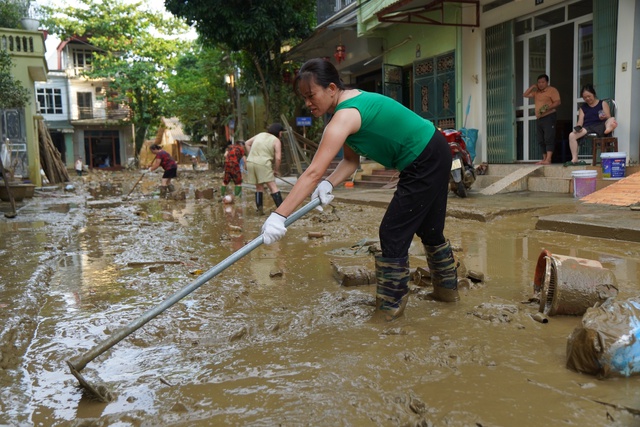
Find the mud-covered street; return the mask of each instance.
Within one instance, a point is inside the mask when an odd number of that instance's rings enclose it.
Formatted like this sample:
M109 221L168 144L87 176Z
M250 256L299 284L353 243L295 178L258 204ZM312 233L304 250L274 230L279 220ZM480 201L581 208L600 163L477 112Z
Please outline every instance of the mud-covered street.
M541 251L596 260L616 276L620 300L639 295L640 252L636 243L536 230L537 216L573 208L560 203L481 221L448 217L445 231L465 269L482 273L485 279L463 290L460 303L444 304L427 298L428 289L414 285L404 317L391 323L374 321L375 284L341 287L334 273L337 267L358 266L373 271L373 258L366 246L374 245L383 208L340 202L322 212L314 211L293 224L282 242L258 248L87 365L81 372L87 380L105 385L116 397L111 403L92 400L68 369L67 361L80 356L182 288L258 236L264 218L255 213L252 190L244 187L244 196L231 204L194 196L195 190L219 187L220 175L202 171L183 173L176 182L177 191L186 193L186 200L164 200L153 195L160 176L149 176L127 197L139 173L90 174L86 179L73 178L74 191L50 190L20 204L16 219L0 218L0 322L0 426L198 426L217 425L412 426L640 426L640 377L600 379L565 368L567 338L580 322L581 316L552 316L547 324L533 320L539 305L531 303L535 266ZM415 238L410 260L412 268L427 266L420 242ZM464 201L473 210L474 196ZM274 206L268 197L266 210Z

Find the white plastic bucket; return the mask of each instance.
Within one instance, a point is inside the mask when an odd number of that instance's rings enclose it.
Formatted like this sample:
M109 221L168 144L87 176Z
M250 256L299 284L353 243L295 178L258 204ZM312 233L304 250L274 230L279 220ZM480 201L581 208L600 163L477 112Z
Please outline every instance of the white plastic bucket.
M626 152L606 152L601 154L602 171L603 179L610 180L617 180L625 177Z
M579 170L572 172L574 198L581 198L595 192L596 186L597 170Z

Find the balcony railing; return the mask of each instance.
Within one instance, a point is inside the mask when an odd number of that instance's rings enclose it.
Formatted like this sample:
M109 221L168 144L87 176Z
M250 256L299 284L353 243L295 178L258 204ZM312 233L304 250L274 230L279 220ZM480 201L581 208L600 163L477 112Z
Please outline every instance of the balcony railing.
M317 25L321 24L343 9L356 1L357 0L317 0Z
M72 114L71 120L129 120L132 115L131 109L125 105L120 105L110 108L82 107L78 107Z
M31 31L27 31L15 29L8 29L4 28L0 30L0 49L4 50L14 55L21 54L33 55L34 56L43 57L44 53L44 46L42 34Z

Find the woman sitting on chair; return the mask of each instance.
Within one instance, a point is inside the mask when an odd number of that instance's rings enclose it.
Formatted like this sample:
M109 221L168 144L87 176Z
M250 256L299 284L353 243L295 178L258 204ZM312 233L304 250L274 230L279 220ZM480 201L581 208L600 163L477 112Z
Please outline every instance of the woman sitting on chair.
M564 166L571 166L586 165L586 162L578 160L579 142L583 142L579 140L588 134L595 134L599 137L611 134L617 126L616 118L612 117L608 103L596 98L596 92L592 84L588 84L582 87L581 94L584 102L580 107L577 123L573 130L569 136L569 143L572 156L571 161L565 163Z

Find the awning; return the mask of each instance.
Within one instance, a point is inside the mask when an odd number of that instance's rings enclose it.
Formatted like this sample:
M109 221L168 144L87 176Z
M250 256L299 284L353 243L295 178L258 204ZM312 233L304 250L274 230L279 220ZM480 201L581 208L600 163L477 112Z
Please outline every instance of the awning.
M318 25L312 34L301 43L292 48L287 54L287 58L293 60L303 60L315 57L322 57L333 54L333 47L336 38L346 31L353 31L353 38L356 38L357 22L357 2L353 2L352 4L346 7L326 21Z
M45 123L47 127L50 131L54 131L66 133L70 133L67 131L73 131L74 129L73 125L67 120L53 121L45 120Z
M470 27L479 27L479 0L400 0L381 10L375 15L380 22L392 23L415 24L421 24ZM473 14L462 14L461 22L455 22L451 20L447 20L448 14L444 11L451 7L466 8L470 8Z

